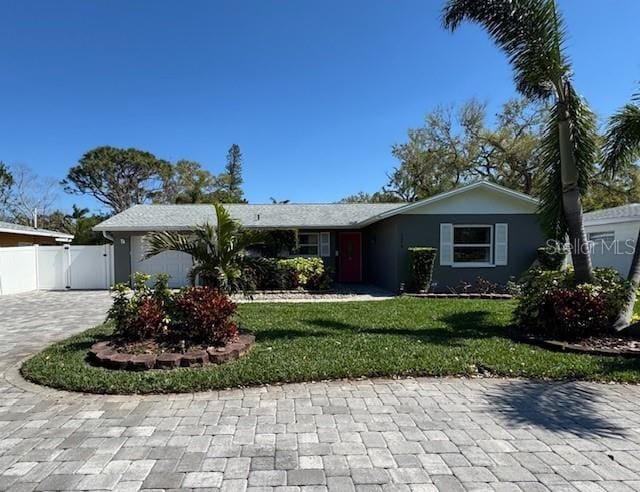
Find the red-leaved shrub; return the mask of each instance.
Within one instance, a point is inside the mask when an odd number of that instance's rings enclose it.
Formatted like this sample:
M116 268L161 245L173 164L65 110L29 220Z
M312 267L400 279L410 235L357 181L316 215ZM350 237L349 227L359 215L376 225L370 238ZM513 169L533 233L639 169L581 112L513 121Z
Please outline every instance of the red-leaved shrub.
M137 305L137 309L129 319L126 333L129 340L142 340L155 338L161 334L162 327L165 316L165 311L160 301L153 297L145 297L140 299Z
M557 288L547 293L544 298L542 313L547 321L545 335L565 339L573 339L605 333L609 326L608 307L603 296L585 288L578 287L574 289L566 288Z
M187 339L195 343L218 345L223 344L237 336L238 332L237 326L231 319L236 312L237 306L227 295L208 287L192 287L179 292L175 297L174 303L175 315L173 326L174 334L182 339Z

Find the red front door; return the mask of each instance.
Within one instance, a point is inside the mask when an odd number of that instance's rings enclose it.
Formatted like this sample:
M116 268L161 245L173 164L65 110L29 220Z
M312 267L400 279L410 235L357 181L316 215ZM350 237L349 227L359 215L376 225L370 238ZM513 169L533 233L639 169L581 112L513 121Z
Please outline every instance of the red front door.
M341 282L362 282L361 234L358 232L346 232L344 233L339 233L338 253L339 257L339 263L338 280Z

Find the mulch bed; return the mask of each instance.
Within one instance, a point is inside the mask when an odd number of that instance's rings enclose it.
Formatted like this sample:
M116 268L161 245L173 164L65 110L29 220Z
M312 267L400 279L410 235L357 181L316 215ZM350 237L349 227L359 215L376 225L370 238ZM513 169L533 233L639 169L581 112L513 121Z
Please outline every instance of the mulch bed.
M583 339L570 341L564 341L542 338L534 335L518 333L515 329L512 329L509 334L512 339L555 351L562 352L607 356L640 357L640 339L636 337L622 336L608 336L588 337Z
M162 352L156 344L148 342L140 344L126 346L132 352L125 352L122 345L118 345L111 340L99 342L93 345L89 351L89 357L92 362L105 368L121 370L140 371L155 369L172 369L180 367L200 367L213 364L217 365L237 359L247 354L255 341L255 335L243 331L234 341L219 347L191 347L183 353L176 351L168 351Z

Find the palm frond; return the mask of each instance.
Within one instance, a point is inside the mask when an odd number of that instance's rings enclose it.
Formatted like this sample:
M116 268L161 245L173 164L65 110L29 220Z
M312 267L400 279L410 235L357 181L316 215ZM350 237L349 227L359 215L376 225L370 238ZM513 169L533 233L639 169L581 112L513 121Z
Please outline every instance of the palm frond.
M193 255L197 255L197 246L187 234L183 233L168 231L163 231L149 234L145 237L146 243L144 258L147 259L166 251L177 251Z
M556 8L554 0L449 0L443 11L443 26L453 32L464 20L474 22L484 27L497 46L506 54L513 68L516 85L520 93L531 99L545 99L552 94L553 85L564 78L569 70L569 65L563 54L565 31L563 20Z
M632 100L633 102L625 105L610 118L605 136L603 170L613 175L625 168L635 163L640 157L640 94L636 94Z
M549 237L563 240L567 232L567 225L564 217L562 201L561 157L559 129L560 120L564 117L560 103L556 103L550 112L543 137L542 148L542 161L544 181L541 187L539 215L543 229ZM568 83L566 104L569 115L571 145L578 175L578 184L582 197L588 190L588 185L595 171L595 165L597 149L596 121L594 115L585 102L575 91L572 86Z

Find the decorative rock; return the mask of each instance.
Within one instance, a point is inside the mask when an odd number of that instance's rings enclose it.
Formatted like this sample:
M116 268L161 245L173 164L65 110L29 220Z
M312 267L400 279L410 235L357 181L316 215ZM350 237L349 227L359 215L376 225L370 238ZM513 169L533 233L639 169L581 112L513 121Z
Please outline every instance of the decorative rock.
M167 369L176 368L180 366L182 358L182 354L174 353L162 353L156 357L156 367L163 369Z

